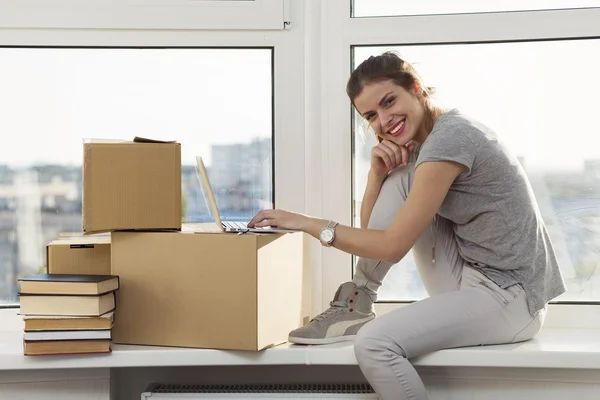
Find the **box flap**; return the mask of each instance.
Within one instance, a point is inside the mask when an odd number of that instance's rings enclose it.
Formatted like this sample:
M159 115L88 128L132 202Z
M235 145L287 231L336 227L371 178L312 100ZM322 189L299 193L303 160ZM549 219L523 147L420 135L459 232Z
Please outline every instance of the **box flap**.
M102 238L109 237L110 239L110 232L104 233L97 233L75 232L60 232L59 234L59 238L62 239L75 239L84 237L87 239L86 240L94 238Z
M62 237L58 239L52 241L48 243L48 246L62 245L85 244L111 244L111 235L84 235L86 236L70 237Z
M83 144L94 144L101 143L112 144L127 143L127 141L122 139L112 139L92 138L87 138L83 139Z
M222 234L226 232L219 228L216 223L212 222L213 223L183 223L181 231L183 233L213 233Z
M176 140L166 141L159 140L135 136L133 141L122 139L97 138L87 138L83 139L83 143L95 143L93 144L100 143L113 144L136 143L158 143L156 144L164 143L175 144L179 143Z
M174 140L172 141L164 141L146 138L135 136L133 141L137 143L176 143L178 142Z

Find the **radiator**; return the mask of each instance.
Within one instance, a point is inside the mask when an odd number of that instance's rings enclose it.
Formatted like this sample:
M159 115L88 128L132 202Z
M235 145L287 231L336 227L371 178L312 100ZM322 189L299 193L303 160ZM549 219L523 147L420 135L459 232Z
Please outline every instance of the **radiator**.
M254 400L299 399L307 400L312 399L338 399L361 400L374 400L379 399L369 384L254 384L232 385L187 385L165 384L151 384L142 395L142 400L168 399L179 400L209 399L232 400L238 400L246 398Z

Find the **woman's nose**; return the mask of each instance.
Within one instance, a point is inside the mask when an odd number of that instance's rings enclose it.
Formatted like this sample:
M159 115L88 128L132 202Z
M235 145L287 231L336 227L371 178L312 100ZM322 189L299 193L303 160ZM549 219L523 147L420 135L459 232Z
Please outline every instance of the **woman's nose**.
M386 113L382 112L379 117L379 121L381 122L381 131L385 131L389 128L393 118L391 114Z

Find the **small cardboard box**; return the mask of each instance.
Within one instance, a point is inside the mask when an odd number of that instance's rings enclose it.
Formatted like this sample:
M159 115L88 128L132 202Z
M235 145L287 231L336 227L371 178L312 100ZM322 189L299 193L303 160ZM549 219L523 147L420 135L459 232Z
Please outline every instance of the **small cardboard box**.
M261 350L287 341L289 332L303 324L303 233L273 234L221 234L172 232L113 232L112 237L112 273L119 276L121 284L117 297L113 343L241 350Z
M180 230L182 221L181 148L180 143L170 142L159 142L135 137L134 141L91 141L84 144L82 211L84 233L93 233L120 230Z
M49 243L46 248L48 273L55 274L86 274L111 275L111 240L110 236L102 236L100 237L77 237L57 239Z

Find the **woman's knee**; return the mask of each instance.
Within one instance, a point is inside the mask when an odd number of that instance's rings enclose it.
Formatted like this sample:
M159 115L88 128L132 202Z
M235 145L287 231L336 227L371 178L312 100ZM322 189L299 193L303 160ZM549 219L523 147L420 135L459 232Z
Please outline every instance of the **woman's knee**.
M355 356L359 364L362 365L367 358L371 356L371 352L376 348L378 344L374 341L372 337L365 332L366 327L362 327L358 332L355 338L354 343L354 350Z
M399 196L406 200L414 179L415 169L415 163L409 163L408 165L400 167L389 174L384 182L382 186L382 191L388 191L394 193L394 198Z
M359 330L354 341L354 351L356 359L361 367L367 366L372 362L386 361L393 357L399 356L406 357L401 345L393 340L380 329L379 330L377 324L369 323Z

